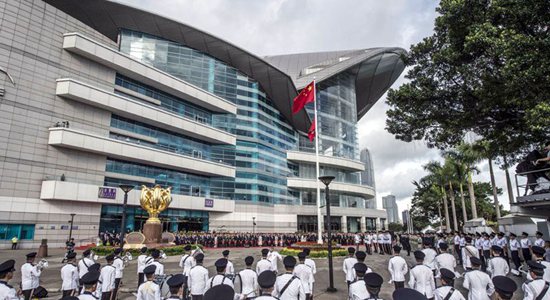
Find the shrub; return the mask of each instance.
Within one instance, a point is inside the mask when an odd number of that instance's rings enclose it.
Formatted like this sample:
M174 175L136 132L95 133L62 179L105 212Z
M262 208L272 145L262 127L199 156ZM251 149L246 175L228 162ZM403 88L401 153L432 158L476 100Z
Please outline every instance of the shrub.
M312 249L309 256L313 258L323 258L328 257L328 250L316 250ZM297 256L297 254L303 251L300 249L284 248L279 252L283 255ZM336 248L338 249L333 249L332 254L333 252L333 257L347 256L349 254L348 253L346 249Z
M182 255L184 252L184 245L179 246L159 247L158 250L161 250L168 256ZM101 256L105 256L110 254L118 247L108 246L98 246L90 248L95 254ZM140 255L140 249L131 248L133 249L126 249L126 253L127 252L131 253L133 257ZM198 244L194 245L191 245L193 250L197 248L203 248L203 246ZM153 248L150 248L147 253L148 255Z

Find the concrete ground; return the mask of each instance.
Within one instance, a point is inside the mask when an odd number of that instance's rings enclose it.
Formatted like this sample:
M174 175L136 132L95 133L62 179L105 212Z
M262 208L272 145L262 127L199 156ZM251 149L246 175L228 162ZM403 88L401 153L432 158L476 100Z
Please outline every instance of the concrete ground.
M317 272L314 293L315 299L326 300L347 299L347 288L342 270L343 258L334 258L334 285L339 290L335 293L329 293L325 292L329 280L327 259L315 259L317 266ZM49 267L43 271L40 284L49 290L49 299L60 299L59 289L61 285L60 269L63 265L61 261L64 253L63 249L49 249ZM366 262L368 266L381 275L385 280L380 296L384 299L390 299L394 289L393 284L389 284L389 273L386 268L390 256L386 255L373 254L372 256L367 256ZM135 292L137 279L136 274L136 263L135 258L124 271L123 285L119 294L119 299L135 299L133 292ZM13 258L17 261L14 279L10 283L14 286L18 287L21 280L20 266L25 260L25 255L30 250L0 250L0 262ZM243 258L251 254L256 260L260 258L260 248L241 249L231 249L230 259L234 263L236 271L242 270L244 266ZM215 272L213 265L216 259L220 258L222 249L206 249L205 254L205 264L208 268L212 276ZM174 274L182 272L178 265L180 256L173 256L167 258L164 262L166 274ZM521 285L525 279L509 276L517 282L519 288L513 299L522 299ZM463 278L455 280L455 285L466 297L467 291L462 288ZM411 253L411 257L405 257L411 266L415 263ZM280 262L279 267L280 272L284 269ZM105 263L104 259L100 259L100 263ZM78 258L80 258L81 251L78 251ZM463 272L460 266L458 271Z

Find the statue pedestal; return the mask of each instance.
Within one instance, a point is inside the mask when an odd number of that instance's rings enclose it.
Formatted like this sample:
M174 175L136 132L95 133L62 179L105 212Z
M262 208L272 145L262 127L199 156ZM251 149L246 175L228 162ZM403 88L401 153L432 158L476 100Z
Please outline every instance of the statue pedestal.
M145 223L143 229L143 235L145 236L145 240L144 243L146 244L157 243L161 243L162 239L162 224L158 223L159 224L153 223Z

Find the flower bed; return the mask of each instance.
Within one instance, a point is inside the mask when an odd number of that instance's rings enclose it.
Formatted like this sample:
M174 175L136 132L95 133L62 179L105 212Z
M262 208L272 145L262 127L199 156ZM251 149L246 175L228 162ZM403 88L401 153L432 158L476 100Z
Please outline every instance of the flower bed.
M322 249L323 250L318 250L310 248L311 250L310 254L309 256L313 258L323 258L328 257L328 250ZM280 251L280 254L285 255L297 256L298 254L299 253L303 251L302 249L284 248ZM333 257L346 256L348 254L347 250L339 247L338 248L332 250L333 256Z
M160 247L156 249L161 250L168 256L181 255L185 252L184 249L184 245L178 246ZM119 247L107 246L98 246L90 248L96 255L103 256L113 253L114 249ZM139 249L132 248L125 250L133 255L131 256L137 256L141 254ZM197 247L202 249L204 247L201 245L191 245L193 250L197 248ZM152 248L147 250L149 255Z
M300 250L300 251L308 247L311 251L328 250L328 244L324 243L323 244L319 244L315 242L298 242L293 244L289 247L286 247L289 249ZM342 247L337 245L334 241L332 244L333 250L338 249L342 249Z

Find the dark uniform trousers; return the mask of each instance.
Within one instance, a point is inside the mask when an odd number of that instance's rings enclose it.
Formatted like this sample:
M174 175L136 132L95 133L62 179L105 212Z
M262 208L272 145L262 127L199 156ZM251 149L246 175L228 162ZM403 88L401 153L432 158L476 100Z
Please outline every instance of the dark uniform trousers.
M532 260L532 256L529 248L522 248L522 251L523 257L525 261L526 262Z
M117 296L118 290L120 285L121 279L122 278L115 278L115 286L111 293L112 293L113 297L116 298Z
M203 295L193 295L191 296L192 300L201 300L203 299Z
M511 257L514 264L517 270L519 270L521 263L519 255L519 251L515 250L517 251L511 251Z
M402 288L406 287L404 285L404 283L406 282L402 281L394 281L394 285L396 290Z
M31 297L31 293L33 290L31 289L29 290L24 290L22 291L24 296L24 298L25 300L29 300Z
M63 297L70 296L74 294L74 290L63 290Z
M108 292L102 292L101 296L101 300L111 300L111 297L112 291Z
M138 289L140 285L144 283L144 275L145 277L144 273L138 273Z

